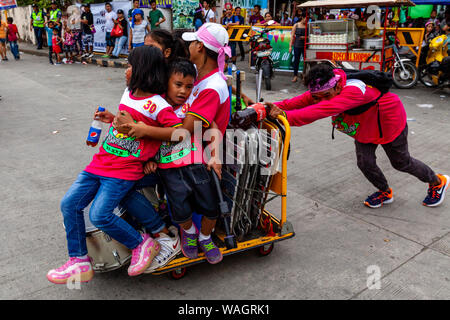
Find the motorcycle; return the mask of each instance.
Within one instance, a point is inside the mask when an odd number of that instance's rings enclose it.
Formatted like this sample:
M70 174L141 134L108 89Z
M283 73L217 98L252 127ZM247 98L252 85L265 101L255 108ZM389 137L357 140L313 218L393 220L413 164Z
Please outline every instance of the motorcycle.
M402 89L408 89L414 87L417 83L419 79L419 73L414 63L411 59L400 56L399 49L399 42L395 35L391 34L388 37L389 43L392 44L392 48L394 53L394 62L392 70L393 82L396 87Z
M255 63L255 70L258 75L256 79L257 81L256 90L257 102L261 101L261 87L262 79L264 79L265 85L266 90L271 90L271 80L274 74L274 63L271 56L272 52L272 47L266 35L270 30L266 28L256 27L252 27L252 31L257 32L249 40L251 51L256 58ZM272 20L268 22L268 26L269 26L275 23ZM248 36L244 34L245 38Z
M421 82L428 87L446 87L450 88L450 58L448 55L448 45L450 41L449 37L445 35L441 35L431 40L428 46L428 50L424 64L420 66L419 74Z

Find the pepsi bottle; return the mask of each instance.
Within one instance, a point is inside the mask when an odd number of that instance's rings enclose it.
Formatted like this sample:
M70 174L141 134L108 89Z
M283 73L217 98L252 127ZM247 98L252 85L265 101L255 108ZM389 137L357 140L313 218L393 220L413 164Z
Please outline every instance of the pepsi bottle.
M102 128L101 121L98 120L98 118L95 118L91 124L91 126L89 130L88 136L86 140L86 144L89 146L95 147L97 145L101 135ZM97 111L101 112L105 111L105 108L99 106Z

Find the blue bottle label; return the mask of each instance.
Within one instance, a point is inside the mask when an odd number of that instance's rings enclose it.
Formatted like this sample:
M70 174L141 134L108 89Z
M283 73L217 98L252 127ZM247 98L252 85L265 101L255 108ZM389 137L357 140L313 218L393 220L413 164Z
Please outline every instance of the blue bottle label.
M99 140L101 133L102 130L100 129L95 128L91 127L89 131L88 138L87 136L87 141L94 142L92 143L97 143Z

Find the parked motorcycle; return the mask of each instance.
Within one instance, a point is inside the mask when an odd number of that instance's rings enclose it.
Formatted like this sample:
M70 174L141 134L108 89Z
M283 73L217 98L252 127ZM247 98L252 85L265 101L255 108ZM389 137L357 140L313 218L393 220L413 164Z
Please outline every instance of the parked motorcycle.
M394 84L397 88L404 89L408 89L414 87L417 83L419 79L419 73L417 68L413 61L409 58L401 57L399 51L399 44L398 39L392 34L388 36L389 41L392 45L394 56L394 63L392 71L393 80Z
M445 35L441 35L431 40L428 46L428 52L426 56L425 64L420 66L419 74L421 82L428 87L446 87L450 88L450 58L448 55L448 45L450 41L449 37Z
M261 87L262 79L264 79L265 86L266 90L271 90L271 80L274 74L274 64L271 56L272 52L272 47L268 38L267 39L267 34L270 30L265 27L252 27L252 29L255 33L249 40L251 51L255 57L255 68L258 75L256 81L257 79L257 87L256 85L257 93L257 101L260 101L261 95ZM269 26L275 23L272 20L268 22L268 26Z

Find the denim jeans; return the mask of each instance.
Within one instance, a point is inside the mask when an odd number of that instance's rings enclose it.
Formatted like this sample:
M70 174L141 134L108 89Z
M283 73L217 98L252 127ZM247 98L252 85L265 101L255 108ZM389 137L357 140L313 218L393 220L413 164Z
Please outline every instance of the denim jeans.
M126 45L128 38L127 36L123 36L119 38L116 38L114 50L113 49L112 55L118 57L125 43Z
M304 58L304 47L294 47L294 57L293 66L294 76L297 76L298 74L299 65L300 61L300 57L303 55Z
M69 256L73 257L86 255L87 251L85 225L83 210L92 202L89 215L92 224L129 248L133 249L139 245L142 240L140 233L132 227L124 220L113 213L114 209L119 205L119 203L135 184L135 181L131 181L113 178L104 177L96 175L83 171L69 189L61 201L61 209L63 216L68 246Z
M20 57L19 50L18 46L17 41L11 41L9 42L11 51L15 59L18 59Z
M143 179L139 180L123 199L120 203L121 207L126 210L127 214L133 217L144 226L147 231L153 233L159 233L165 226L164 222L156 211L151 202L142 194L136 191L145 187L155 187L159 180L158 176L155 174L145 175Z
M43 36L44 28L36 27L34 27L34 31L37 43L37 48L42 48L43 42Z

